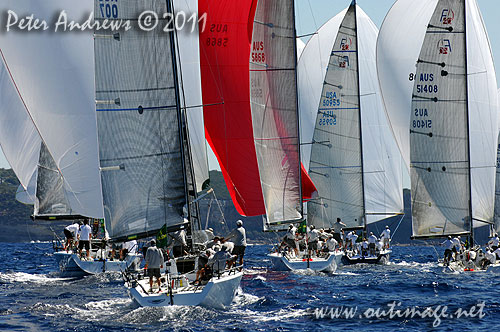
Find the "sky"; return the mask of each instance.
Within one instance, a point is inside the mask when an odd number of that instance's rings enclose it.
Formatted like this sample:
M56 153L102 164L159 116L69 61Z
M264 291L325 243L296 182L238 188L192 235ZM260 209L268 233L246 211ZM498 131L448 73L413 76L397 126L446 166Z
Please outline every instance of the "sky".
M299 36L313 33L331 18L348 6L351 0L296 0L295 4L296 8L296 29ZM500 0L477 0L480 9L489 35L496 67L500 69L500 20L498 20L498 14L500 11ZM394 2L394 0L358 0L357 3L367 14L373 21L377 27L380 27L386 14L389 10ZM1 152L0 151L0 168L11 168ZM210 169L219 168L212 153L209 159ZM500 71L497 75L497 82L500 82ZM306 42L308 38L304 37L302 41Z

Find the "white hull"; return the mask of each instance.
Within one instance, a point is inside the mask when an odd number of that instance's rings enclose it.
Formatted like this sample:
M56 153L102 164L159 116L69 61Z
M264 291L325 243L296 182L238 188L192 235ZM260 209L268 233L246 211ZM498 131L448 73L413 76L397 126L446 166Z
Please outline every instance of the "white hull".
M441 262L438 263L439 267L441 267L444 274L445 273L460 273L464 272L467 273L479 273L484 272L498 274L496 273L500 273L500 263L492 264L487 266L486 269L476 268L477 267L471 268L465 268L462 264L457 262L452 262L448 264L450 265L445 265Z
M390 255L393 251L389 249L385 249L380 251L377 255L373 256L369 255L367 256L363 256L358 254L354 255L350 254L349 252L343 257L342 262L344 265L361 264L381 264L383 265L388 263Z
M135 270L139 268L142 255L132 254L128 255L123 261L117 260L109 261L111 260L83 260L75 253L62 251L60 252L55 252L54 255L59 266L62 276L69 277L77 277L91 274L95 274L107 272L120 272L128 270Z
M157 307L174 305L199 306L197 305L222 309L230 305L233 300L244 272L237 272L229 274L226 273L219 277L213 277L206 285L197 287L192 285L176 288L170 293L166 284L162 284L162 291L158 292L157 288L154 288L155 293L150 293L144 292L149 290L149 278L142 279L137 281L138 284L127 289L131 298L142 307Z
M328 257L324 258L313 257L308 260L304 258L289 257L288 255L284 255L280 253L273 253L267 255L271 260L275 269L289 271L309 269L320 272L335 272L342 259L343 253L339 251L334 252L330 252Z

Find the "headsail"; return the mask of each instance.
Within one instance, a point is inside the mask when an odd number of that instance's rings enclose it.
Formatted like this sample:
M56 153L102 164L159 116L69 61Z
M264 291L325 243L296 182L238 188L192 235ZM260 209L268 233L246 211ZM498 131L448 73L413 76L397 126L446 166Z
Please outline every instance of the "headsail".
M218 159L227 187L237 211L242 215L251 216L264 214L265 210L253 137L252 121L250 108L249 61L253 19L257 0L221 0L217 1L207 0L198 0L199 13L207 13L206 29L200 33L200 46L202 87L204 107L204 116L207 140Z
M20 182L23 190L18 192L24 192L27 197L24 201L34 203L35 197L36 174L38 159L40 153L41 139L12 81L7 69L2 61L0 68L0 99L3 101L0 109L0 145L5 156Z
M495 184L495 198L494 219L495 223L494 227L496 232L500 232L500 128L499 126L499 131L497 147L496 173ZM500 88L498 91L499 103L498 108L500 113Z
M250 61L250 96L253 125L253 133L267 218L269 225L285 222L296 221L302 219L301 173L296 85L296 48L294 18L294 8L293 1L259 0L257 6L253 26L252 47Z
M422 44L427 26L438 0L397 0L386 16L382 24L377 41L376 53L378 77L385 107L394 134L409 173L410 165L410 144L408 123L410 123L411 99L414 83L415 66Z
M94 106L94 84L92 53L92 35L88 33L79 33L64 34L45 31L37 33L24 33L12 32L0 34L0 46L4 62L10 72L29 114L54 160L62 176L65 190L70 194L67 198L74 213L99 218L103 216L101 189L98 170L97 141ZM48 19L53 17L55 9L64 8L69 3L63 0L45 1L30 0L21 1L2 1L1 9L10 9L20 13L36 13L37 17ZM68 16L80 18L92 11L92 1L76 1L67 11Z
M474 50L480 44L490 45L475 1L444 0L438 2L429 24L417 65L413 95L410 131L412 196L413 232L414 237L440 236L471 232L472 219L490 223L493 219L495 152L497 136L497 96L491 90L494 74L490 50Z
M186 169L185 150L186 136L181 133L184 121L180 107L176 77L172 35L164 32L162 26L145 34L135 29L117 34L107 31L97 31L95 38L96 80L96 94L99 147L105 212L106 228L111 238L116 240L124 237L153 235L165 225L170 226L183 223L183 207L187 204L188 179L191 175ZM125 19L149 9L159 13L169 12L168 1L129 0L117 2L118 18ZM95 1L96 20L103 20L99 7L100 1Z
M187 120L189 130L190 146L192 153L193 165L196 181L196 187L199 192L208 186L209 180L207 149L203 116L203 104L201 86L200 55L198 24L193 31L181 31L177 34L178 46L178 59L179 69L182 79L182 86L187 87L181 89L181 105L186 108ZM192 14L198 11L198 0L174 0L173 2L175 11Z

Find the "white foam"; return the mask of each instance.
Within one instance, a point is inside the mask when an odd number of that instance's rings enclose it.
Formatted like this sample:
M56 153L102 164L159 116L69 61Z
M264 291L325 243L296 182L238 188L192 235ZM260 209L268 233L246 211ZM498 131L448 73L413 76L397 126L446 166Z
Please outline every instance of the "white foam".
M62 281L68 279L58 277L56 278L43 274L31 274L22 272L2 273L0 271L0 281L10 283L19 282L24 283L24 282L44 284L48 282L53 282Z

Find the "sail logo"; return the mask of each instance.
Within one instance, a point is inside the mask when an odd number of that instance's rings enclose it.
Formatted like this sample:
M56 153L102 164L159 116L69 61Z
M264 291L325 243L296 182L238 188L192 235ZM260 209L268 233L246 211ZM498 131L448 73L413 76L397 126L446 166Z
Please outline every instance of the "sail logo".
M442 11L441 17L440 18L440 22L444 25L450 25L454 19L455 14L454 14L453 10L445 8Z
M352 39L351 38L347 39L348 38L342 38L340 45L340 49L343 51L347 51L351 49L352 41Z
M349 57L347 56L342 56L344 57L339 57L339 67L342 68L346 68L350 66Z
M439 54L441 54L446 55L451 53L452 51L451 43L449 39L442 39L438 42L438 46Z

